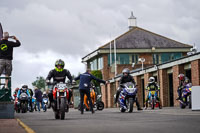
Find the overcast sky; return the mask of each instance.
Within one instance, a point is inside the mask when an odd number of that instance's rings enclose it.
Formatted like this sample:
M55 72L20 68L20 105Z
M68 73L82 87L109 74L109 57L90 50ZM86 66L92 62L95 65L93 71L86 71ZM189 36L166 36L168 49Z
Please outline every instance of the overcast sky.
M137 17L137 26L181 42L184 43L193 45L194 43L200 48L200 0L72 0L0 0L0 21L3 27L4 31L8 31L12 35L16 35L22 43L22 47L14 49L14 54L12 80L12 87L14 88L22 84L26 84L30 85L35 80L37 76L41 76L46 77L49 71L54 68L55 60L61 58L66 62L66 67L73 75L77 75L80 72L84 72L85 66L80 62L82 57L96 49L110 40L110 39L122 34L128 30L127 19L130 15L130 12L133 11L135 17Z

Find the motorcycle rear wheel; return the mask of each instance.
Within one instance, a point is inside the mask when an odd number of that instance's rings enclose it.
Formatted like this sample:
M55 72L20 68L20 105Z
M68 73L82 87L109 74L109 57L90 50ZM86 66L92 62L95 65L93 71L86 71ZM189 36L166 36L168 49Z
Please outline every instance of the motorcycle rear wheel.
M97 104L97 109L99 110L103 110L104 108L104 103L101 101L100 100Z

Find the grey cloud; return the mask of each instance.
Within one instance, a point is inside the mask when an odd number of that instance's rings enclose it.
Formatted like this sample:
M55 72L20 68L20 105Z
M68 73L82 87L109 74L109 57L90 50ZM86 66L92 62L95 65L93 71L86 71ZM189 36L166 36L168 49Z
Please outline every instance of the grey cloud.
M83 56L89 52L96 49L99 46L105 43L108 40L111 33L113 37L119 35L128 30L127 27L127 19L130 15L130 11L133 10L135 15L138 19L138 26L145 28L184 43L190 43L196 42L198 45L200 41L195 33L199 33L200 26L198 24L200 20L198 14L199 10L197 1L184 1L178 0L174 1L170 0L160 1L156 0L152 1L138 0L133 1L133 0L124 1L120 0L110 1L103 0L99 1L82 0L73 2L71 1L61 0L58 2L54 0L30 0L29 2L25 0L17 1L16 7L12 9L12 5L8 4L12 1L4 2L3 7L1 4L0 12L0 19L2 20L3 26L14 33L19 36L24 45L23 47L31 52L44 51L42 50L50 49L63 54L74 54ZM196 25L195 29L193 25ZM183 38L181 34L183 34Z
M31 81L37 76L41 74L36 68L40 66L42 70L52 65L54 61L47 63L40 62L46 55L40 56L37 53L44 53L49 50L58 54L53 54L54 58L59 58L61 54L66 57L74 56L73 60L79 60L79 62L72 62L69 67L74 66L79 66L81 63L79 59L100 46L106 43L110 40L110 35L113 38L124 33L128 30L127 19L130 15L130 11L133 11L135 16L137 17L137 23L139 27L146 29L181 42L191 44L195 43L200 48L200 37L199 39L200 31L200 14L199 16L200 8L200 2L196 0L137 0L78 0L73 1L69 0L19 0L15 1L11 0L0 0L0 22L2 23L4 30L8 31L12 34L17 36L21 40L22 44L21 50L14 50L16 56L18 52L39 56L35 65L23 63L24 57L20 57L18 56L14 57L14 69L13 75L15 82L22 82L24 79L20 71L21 66L27 66L22 69L29 67L33 70L27 78L27 82ZM83 67L74 67L71 73L76 73L76 71L81 71ZM24 71L28 73L30 71L26 70ZM23 62L18 62L19 59Z

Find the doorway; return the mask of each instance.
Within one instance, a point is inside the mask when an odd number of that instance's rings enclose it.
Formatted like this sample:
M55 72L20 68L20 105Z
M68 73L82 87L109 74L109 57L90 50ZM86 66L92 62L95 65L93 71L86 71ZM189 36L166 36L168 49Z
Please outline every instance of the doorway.
M145 90L144 79L141 79L141 83L142 93L143 100L142 104L144 104L142 106L144 107L145 106L144 101L145 103Z
M169 103L170 107L173 107L174 105L174 94L173 89L174 91L173 86L173 74L168 74L169 88Z
M191 83L191 69L187 69L186 71L185 69L185 73L186 77L188 77Z

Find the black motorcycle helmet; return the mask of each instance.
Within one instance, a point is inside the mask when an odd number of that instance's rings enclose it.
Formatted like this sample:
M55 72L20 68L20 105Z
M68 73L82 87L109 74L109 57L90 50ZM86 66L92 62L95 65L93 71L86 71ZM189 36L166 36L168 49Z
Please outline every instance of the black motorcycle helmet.
M55 63L55 67L56 71L60 72L64 70L63 69L65 65L64 61L60 59L58 59ZM61 68L58 68L58 66L61 66Z
M123 69L122 74L123 72L123 76L128 76L130 74L130 70L128 68L124 68L126 69ZM125 75L126 74L128 75Z
M188 77L185 77L185 82L186 84L190 83L190 81Z

